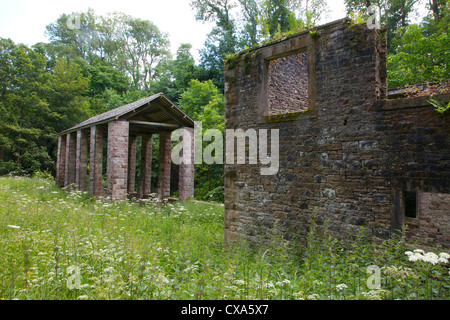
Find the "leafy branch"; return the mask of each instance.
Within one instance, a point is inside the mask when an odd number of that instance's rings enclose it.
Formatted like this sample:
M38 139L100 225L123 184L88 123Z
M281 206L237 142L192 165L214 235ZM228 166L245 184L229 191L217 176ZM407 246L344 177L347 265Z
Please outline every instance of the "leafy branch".
M447 114L447 113L450 109L450 102L446 103L438 99L431 96L428 102L434 106L436 111L442 115Z

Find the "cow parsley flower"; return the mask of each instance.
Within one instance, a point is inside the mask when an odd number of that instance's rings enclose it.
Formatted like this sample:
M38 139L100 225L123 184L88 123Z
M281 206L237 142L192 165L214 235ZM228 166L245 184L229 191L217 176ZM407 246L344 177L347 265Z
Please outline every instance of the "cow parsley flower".
M430 263L434 265L441 263L448 263L449 258L450 260L450 255L446 253L441 253L438 255L433 252L426 252L420 249L415 249L414 252L408 251L405 252L405 255L407 255L409 261L413 262L417 261L421 261Z
M443 259L448 260L444 262L447 263L448 263L448 261L450 258L450 254L446 253L440 253L439 255L439 259Z
M423 260L422 259L422 255L420 254L412 253L414 254L409 255L408 260L412 262L419 261Z
M341 291L342 291L348 288L349 287L345 284L338 284L336 287L336 291L340 292Z
M448 263L448 259L447 259L440 257L438 259L439 264L440 263L445 263L443 264Z
M422 261L428 262L434 265L439 264L438 257L435 253L431 252L428 252L422 256Z

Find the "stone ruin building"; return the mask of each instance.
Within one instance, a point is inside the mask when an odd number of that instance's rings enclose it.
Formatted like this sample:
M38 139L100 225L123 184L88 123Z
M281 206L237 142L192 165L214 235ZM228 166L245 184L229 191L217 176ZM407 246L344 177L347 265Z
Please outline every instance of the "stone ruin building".
M354 25L347 18L317 28L288 36L282 39L240 52L225 62L225 116L227 129L279 129L279 169L276 175L260 175L261 164L225 164L225 240L229 241L241 237L255 242L271 233L280 234L288 241L294 236L306 236L309 220L314 214L322 221L329 220L329 231L336 235L354 235L362 227L366 228L369 235L385 239L395 233L406 232L406 237L427 244L438 244L450 248L450 117L438 114L426 97L392 99L387 88L387 71L386 66L387 44L385 29L369 29L366 24ZM444 101L450 101L450 94L437 96Z
M56 182L60 187L74 185L78 190L87 191L93 196L98 197L108 196L114 199L124 199L128 196L134 196L138 198L147 198L151 192L152 151L152 135L159 134L158 176L156 193L159 198L170 197L171 173L171 134L175 129L183 128L192 132L191 148L193 157L194 121L166 98L163 94L159 93L93 117L61 133L58 139ZM181 163L178 168L178 195L180 200L185 200L193 196L194 186L194 166L192 160L192 164ZM139 181L136 181L136 153L138 137L141 137L140 170ZM103 185L103 160L106 156L106 190ZM108 145L104 151L104 143Z

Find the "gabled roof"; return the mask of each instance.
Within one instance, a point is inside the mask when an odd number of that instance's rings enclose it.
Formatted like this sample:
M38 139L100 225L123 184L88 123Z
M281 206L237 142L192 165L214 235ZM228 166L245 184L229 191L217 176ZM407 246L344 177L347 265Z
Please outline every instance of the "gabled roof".
M159 93L131 103L103 113L88 119L60 133L60 135L69 133L78 130L101 124L105 124L112 121L119 120L138 120L145 121L149 123L157 123L183 127L194 127L194 121L186 114L169 100L165 97L163 93Z

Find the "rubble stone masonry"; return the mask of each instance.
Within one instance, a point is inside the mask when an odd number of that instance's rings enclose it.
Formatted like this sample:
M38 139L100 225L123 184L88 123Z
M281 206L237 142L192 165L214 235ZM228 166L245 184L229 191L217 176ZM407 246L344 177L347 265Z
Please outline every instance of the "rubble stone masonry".
M227 61L225 67L226 129L278 129L280 162L278 174L262 177L259 165L225 164L225 234L226 242L241 236L255 242L271 233L281 234L286 239L305 238L311 217L316 217L320 223L328 220L330 231L337 236L351 236L364 227L370 236L387 238L399 227L393 220L416 227L406 235L424 242L450 246L449 218L450 214L450 117L440 116L424 98L386 100L387 87L386 76L386 30L368 29L365 24L353 25L347 19L321 26L313 31L306 31L242 52L239 61ZM302 83L307 85L307 90L298 87L299 101L306 99L308 107L303 113L286 110L285 115L271 115L269 108L277 88L270 88L270 63L283 57L296 56L303 52L307 53L308 67ZM406 191L417 192L418 218L405 219L405 205L402 193ZM290 100L298 93L289 92ZM281 104L277 113L284 113ZM277 101L286 101L282 96Z
M126 121L114 121L108 123L108 137L107 160L107 193L114 199L126 199L128 187L127 181L128 175L128 169L129 123Z

